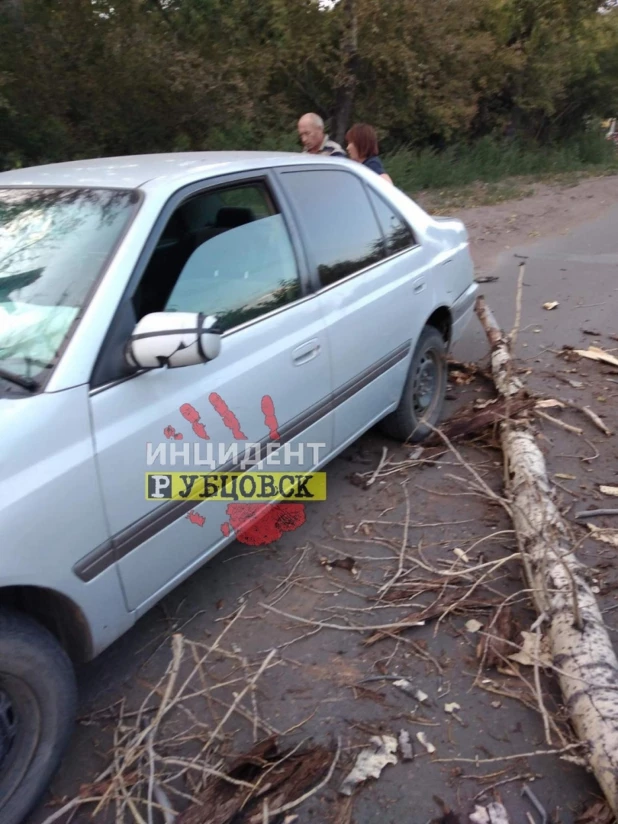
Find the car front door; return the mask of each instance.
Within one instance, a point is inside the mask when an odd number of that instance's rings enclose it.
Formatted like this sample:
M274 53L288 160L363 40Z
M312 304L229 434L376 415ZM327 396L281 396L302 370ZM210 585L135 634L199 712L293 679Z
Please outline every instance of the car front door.
M243 471L256 456L255 444L286 444L286 466L272 466L272 471L311 470L332 448L333 413L329 411L331 388L326 335L319 303L309 297L302 257L298 255L291 223L278 206L268 172L259 177L199 187L162 214L155 248L147 260L143 274L128 294L135 320L157 311L201 312L217 316L222 335L220 355L204 365L150 370L115 383L107 381L92 391L91 404L96 450L108 522L129 608L142 611L228 541L235 523L225 500L151 502L145 495L145 473Z
M418 243L412 230L403 219L376 190L351 171L331 167L317 170L283 169L279 176L304 235L316 290L323 301L332 361L335 417L335 449L340 450L380 418L399 401L415 343L430 313L432 298L428 274L430 257Z

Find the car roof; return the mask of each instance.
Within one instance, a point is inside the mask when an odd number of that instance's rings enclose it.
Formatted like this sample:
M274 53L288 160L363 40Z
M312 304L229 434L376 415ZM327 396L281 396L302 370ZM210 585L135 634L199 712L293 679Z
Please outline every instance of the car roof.
M71 161L29 167L0 173L0 186L88 186L122 188L165 188L196 179L278 165L289 165L308 162L325 162L345 159L304 153L249 151L213 151L209 152L180 152L109 157Z

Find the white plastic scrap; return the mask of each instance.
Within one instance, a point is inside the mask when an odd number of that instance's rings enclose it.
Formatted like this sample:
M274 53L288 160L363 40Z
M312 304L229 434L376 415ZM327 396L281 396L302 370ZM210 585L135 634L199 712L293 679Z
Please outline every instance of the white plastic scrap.
M476 805L475 812L470 815L469 819L472 824L510 824L507 812L504 806L500 803L496 802L491 802L486 808Z
M450 714L454 714L456 710L460 710L461 708L459 704L452 702L454 703L447 703L444 708L446 712Z
M405 730L401 730L399 736L399 745L402 755L403 761L410 761L414 759L414 755L412 749L409 732Z
M420 743L424 746L428 753L433 753L437 750L431 743L427 741L426 737L424 732L417 732L416 736Z
M371 749L364 749L358 756L354 767L344 780L339 791L342 795L351 796L356 787L369 778L379 778L382 771L386 765L399 763L396 754L398 743L396 737L386 736L374 736L370 738Z

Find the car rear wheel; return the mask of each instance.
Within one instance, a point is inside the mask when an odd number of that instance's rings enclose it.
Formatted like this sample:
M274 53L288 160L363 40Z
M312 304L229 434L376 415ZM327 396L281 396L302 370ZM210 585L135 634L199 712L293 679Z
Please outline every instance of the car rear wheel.
M74 671L68 656L52 634L27 616L1 609L0 614L0 821L4 824L21 824L43 795L59 764L72 733L77 705L77 692Z
M447 379L446 345L440 332L434 326L425 326L418 341L410 366L399 406L381 422L381 427L384 432L397 440L418 443L426 439L441 420L446 393Z

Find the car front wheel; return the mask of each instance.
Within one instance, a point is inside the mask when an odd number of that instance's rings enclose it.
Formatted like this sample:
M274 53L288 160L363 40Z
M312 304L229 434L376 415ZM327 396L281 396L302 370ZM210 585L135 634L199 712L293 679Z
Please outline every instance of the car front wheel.
M53 635L29 617L12 611L0 609L0 821L4 824L21 824L43 795L60 762L72 732L77 706L77 692L73 668L67 655Z
M418 443L426 439L441 420L446 393L447 379L446 345L440 332L434 326L425 326L418 341L410 366L399 406L383 420L381 426L384 432L395 439L405 442Z

